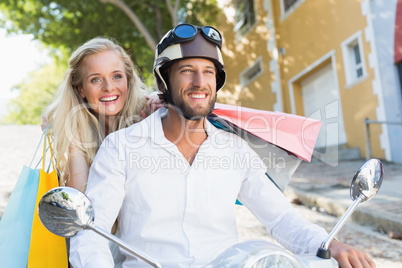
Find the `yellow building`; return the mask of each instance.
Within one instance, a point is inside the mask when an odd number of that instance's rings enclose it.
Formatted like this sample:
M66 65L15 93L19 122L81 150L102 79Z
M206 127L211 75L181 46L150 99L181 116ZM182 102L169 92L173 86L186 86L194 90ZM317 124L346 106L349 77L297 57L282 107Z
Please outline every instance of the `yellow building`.
M223 52L228 78L223 91L219 93L218 101L258 109L280 111L306 116L321 120L323 124L316 146L315 156L324 161L330 161L335 164L334 160L342 159L365 158L366 150L371 152L371 156L391 161L402 162L402 146L399 140L402 135L402 125L392 127L388 124L371 124L369 131L371 144L368 148L365 127L365 119L387 122L401 122L402 101L397 69L393 61L388 63L388 58L393 59L395 21L397 0L382 1L358 0L227 0L219 1L224 15L218 19L217 25L224 38ZM391 78L386 68L393 72ZM381 49L377 48L381 40ZM383 52L383 48L390 52Z

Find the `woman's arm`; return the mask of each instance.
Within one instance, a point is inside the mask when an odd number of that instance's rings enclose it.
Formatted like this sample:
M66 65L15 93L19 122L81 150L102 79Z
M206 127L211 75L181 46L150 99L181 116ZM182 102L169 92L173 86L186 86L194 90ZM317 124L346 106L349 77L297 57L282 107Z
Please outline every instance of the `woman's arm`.
M66 182L66 186L75 188L81 191L81 192L85 192L86 187L88 178L89 171L89 167L86 160L84 152L76 148L71 148L70 146L70 150L69 173L69 177Z

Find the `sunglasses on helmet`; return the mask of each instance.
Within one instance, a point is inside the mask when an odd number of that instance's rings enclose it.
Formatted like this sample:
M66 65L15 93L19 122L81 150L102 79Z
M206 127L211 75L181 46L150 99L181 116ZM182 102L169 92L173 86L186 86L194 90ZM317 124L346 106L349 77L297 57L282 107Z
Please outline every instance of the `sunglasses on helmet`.
M204 26L200 27L189 24L180 24L167 33L161 42L157 46L158 55L169 46L175 44L189 41L194 40L199 30L205 38L210 42L216 45L221 49L222 43L222 37L218 30L217 30L211 26Z

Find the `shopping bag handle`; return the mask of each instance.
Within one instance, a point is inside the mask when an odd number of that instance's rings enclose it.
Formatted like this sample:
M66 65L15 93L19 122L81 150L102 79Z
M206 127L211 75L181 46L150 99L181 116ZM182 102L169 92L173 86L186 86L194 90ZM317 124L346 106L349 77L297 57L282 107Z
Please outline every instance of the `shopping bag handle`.
M52 165L53 169L55 169L55 165L53 161L55 160L54 157L52 148L49 134L49 131L47 131L47 135L46 133L48 144L49 142L49 146L48 148L50 152L50 156L51 156L48 168L47 169L47 173L48 173L50 169L50 165ZM46 150L47 152L47 148L45 151L46 146L46 140L45 138L44 150L44 154L43 158L44 156L43 163L43 168L44 170L45 160L45 152Z
M38 150L41 144L43 138L45 134L49 128L51 126L48 126L43 132L41 136L41 138L36 149L30 164L30 167L32 167L32 164L36 156ZM37 167L42 159L43 157L43 155L36 166Z
M50 136L49 132L50 126L47 126L43 132L41 138L37 147L34 155L31 161L30 167L32 167L32 163L42 142L43 137L44 139L43 150L43 154L39 161L38 162L35 167L35 170L39 165L42 160L42 169L45 170L45 166L46 156L47 151L50 150L51 158L46 172L48 173L50 169L51 164L54 170L55 168L55 161L52 148L51 145ZM49 144L49 146L47 146L47 141Z

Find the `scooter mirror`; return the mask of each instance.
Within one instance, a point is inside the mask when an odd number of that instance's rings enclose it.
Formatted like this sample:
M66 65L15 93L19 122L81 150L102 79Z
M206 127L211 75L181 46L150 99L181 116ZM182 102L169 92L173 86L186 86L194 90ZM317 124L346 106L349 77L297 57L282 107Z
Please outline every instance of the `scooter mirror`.
M316 255L321 258L328 259L332 257L328 249L331 242L335 236L342 227L347 219L354 211L361 202L367 201L373 198L381 187L382 180L384 171L383 166L380 160L376 159L370 159L363 164L355 174L352 181L350 189L350 196L354 202L348 209L339 221L318 250Z
M355 175L351 183L350 192L351 199L354 200L360 197L360 202L368 201L374 197L378 191L380 189L383 177L383 166L380 160L376 159L370 159L362 165Z
M42 198L39 203L38 208L39 217L43 225L51 232L59 236L66 237L73 237L77 232L86 228L89 224L93 223L94 217L94 212L90 200L81 192L73 188L67 187L57 187L47 192Z
M57 187L44 194L39 203L38 208L39 217L43 225L51 232L59 236L66 237L73 237L79 230L88 229L93 231L107 239L115 243L130 253L154 267L161 268L160 263L151 257L140 251L134 248L119 238L112 235L94 224L94 210L88 197L76 189L68 187Z

